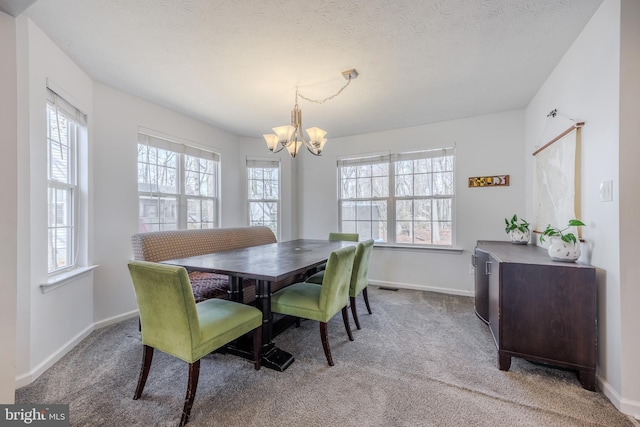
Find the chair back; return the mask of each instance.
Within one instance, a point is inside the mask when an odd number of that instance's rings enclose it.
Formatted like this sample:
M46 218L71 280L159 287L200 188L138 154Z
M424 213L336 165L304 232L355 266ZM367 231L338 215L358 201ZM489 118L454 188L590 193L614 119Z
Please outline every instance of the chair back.
M326 313L329 319L344 307L348 300L350 282L356 250L355 246L349 246L333 252L330 254L324 274L320 296L319 305L320 309Z
M328 240L331 241L350 241L357 242L359 239L359 234L357 233L338 233L330 232Z
M143 261L131 261L128 265L136 296L141 325L142 343L184 360L191 360L192 350L199 341L200 327L194 297L186 270L182 267L171 266Z
M357 245L355 256L353 269L350 283L349 296L354 297L358 295L368 284L368 275L370 260L374 243L372 238Z

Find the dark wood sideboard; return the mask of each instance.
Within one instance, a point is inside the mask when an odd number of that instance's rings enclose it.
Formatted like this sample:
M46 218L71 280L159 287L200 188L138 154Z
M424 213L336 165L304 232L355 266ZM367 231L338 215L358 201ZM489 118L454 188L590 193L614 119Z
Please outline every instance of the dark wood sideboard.
M475 270L475 309L477 316L489 326L498 351L498 366L500 370L509 370L512 356L557 367L576 370L581 385L588 390L595 390L597 310L596 268L584 264L557 262L550 259L545 249L531 245L517 245L509 242L487 241L478 241L472 259Z

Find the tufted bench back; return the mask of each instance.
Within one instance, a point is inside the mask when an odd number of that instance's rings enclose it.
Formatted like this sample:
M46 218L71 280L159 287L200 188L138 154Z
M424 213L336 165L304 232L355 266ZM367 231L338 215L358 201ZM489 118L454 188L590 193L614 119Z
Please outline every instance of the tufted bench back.
M155 262L201 255L228 250L238 249L267 244L276 243L277 239L270 228L262 226L249 227L161 231L139 233L132 236L134 259Z

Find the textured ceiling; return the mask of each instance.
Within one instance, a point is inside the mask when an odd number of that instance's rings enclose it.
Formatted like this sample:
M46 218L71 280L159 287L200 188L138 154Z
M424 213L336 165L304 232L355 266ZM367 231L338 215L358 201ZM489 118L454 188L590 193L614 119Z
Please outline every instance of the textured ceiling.
M603 0L197 0L39 0L25 11L75 62L97 81L184 113L240 135L259 137L275 126L288 124L297 86L304 96L320 100L335 93L346 83L340 72L354 67L361 75L337 97L321 105L300 100L304 127L317 126L328 130L328 138L392 129L525 107Z

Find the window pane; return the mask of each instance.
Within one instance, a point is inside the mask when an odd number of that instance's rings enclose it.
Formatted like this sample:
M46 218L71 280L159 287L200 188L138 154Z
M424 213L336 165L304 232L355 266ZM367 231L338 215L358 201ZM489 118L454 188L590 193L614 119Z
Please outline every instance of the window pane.
M400 175L396 177L396 188L395 195L400 197L409 196L413 195L413 175Z
M427 196L431 194L431 184L432 174L418 174L414 176L414 196Z
M412 223L409 221L400 221L396 223L396 243L413 243L413 234Z
M341 231L345 233L356 233L356 224L358 224L354 221L343 221L342 224Z
M423 174L431 172L431 159L416 159L418 160L414 160L414 173L419 174Z
M410 221L413 217L413 202L410 200L401 200L396 202L396 216L397 220L402 221L408 220Z
M433 245L452 245L452 235L451 230L452 222L433 222Z
M452 217L452 208L451 199L436 199L434 204L433 221L451 221Z
M357 197L356 196L356 180L354 179L345 179L342 183L341 187L342 191L341 198L348 199Z
M355 212L355 208L356 204L353 202L342 202L341 205L341 217L343 221L354 221L356 218Z
M414 239L413 244L432 244L431 229L431 222L425 221L415 221L414 224Z
M371 198L372 191L371 188L371 178L360 178L357 180L356 195L357 198Z
M431 221L431 206L432 204L430 199L426 200L422 199L414 200L414 219L417 221Z
M388 176L384 176L380 177L376 177L372 178L372 197L387 197L389 189L389 180Z
M395 163L396 173L396 175L409 175L413 173L413 161L399 161Z
M139 197L140 211L139 226L140 232L166 230L170 230L177 229L177 197L163 197L142 195Z
M372 168L371 165L361 165L356 168L356 173L358 178L366 177L370 177Z

